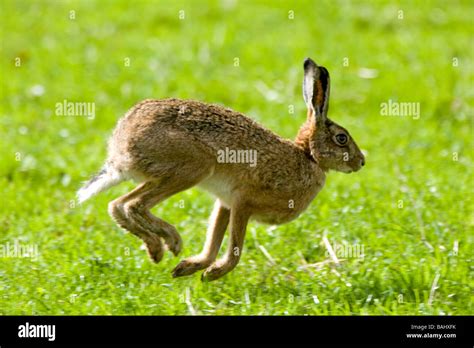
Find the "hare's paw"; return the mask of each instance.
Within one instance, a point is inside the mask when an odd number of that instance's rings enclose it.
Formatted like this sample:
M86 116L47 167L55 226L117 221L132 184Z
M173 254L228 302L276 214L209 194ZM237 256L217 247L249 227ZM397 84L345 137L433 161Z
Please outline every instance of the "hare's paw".
M236 262L232 262L232 260L227 260L223 259L225 260L219 260L215 262L209 267L205 270L201 277L202 282L203 281L212 281L217 279L223 276L232 270L236 266Z
M167 248L169 250L176 256L181 252L182 248L182 240L180 236L175 229L174 229L164 241Z
M173 269L172 274L173 278L190 275L209 266L213 262L200 257L190 257L190 258L183 260Z
M150 237L145 240L145 248L151 260L155 263L159 263L163 257L164 253L164 249L163 244L160 238L158 237Z

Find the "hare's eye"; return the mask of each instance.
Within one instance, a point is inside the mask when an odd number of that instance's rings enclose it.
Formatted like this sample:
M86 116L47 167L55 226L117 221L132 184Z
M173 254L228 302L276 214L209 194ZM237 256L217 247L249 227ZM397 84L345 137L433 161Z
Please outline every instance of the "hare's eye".
M335 138L338 144L343 145L345 145L346 144L348 139L346 135L342 133L335 135Z

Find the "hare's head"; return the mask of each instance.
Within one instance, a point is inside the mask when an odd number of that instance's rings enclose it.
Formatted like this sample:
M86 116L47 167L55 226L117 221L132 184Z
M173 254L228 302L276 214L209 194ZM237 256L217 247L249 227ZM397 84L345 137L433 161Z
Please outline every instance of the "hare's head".
M311 59L307 58L304 63L303 95L308 109L308 116L307 125L309 132L309 148L311 155L319 164L323 170L334 170L348 173L359 170L365 163L364 156L347 130L329 119L327 116L330 90L330 79L329 74L326 68L319 66Z

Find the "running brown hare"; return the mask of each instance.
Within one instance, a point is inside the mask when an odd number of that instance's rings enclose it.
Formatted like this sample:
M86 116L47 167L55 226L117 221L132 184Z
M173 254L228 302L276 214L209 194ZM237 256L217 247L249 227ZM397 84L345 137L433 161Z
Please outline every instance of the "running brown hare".
M174 226L150 213L150 208L177 193L197 185L212 193L216 198L202 253L181 261L172 272L174 277L190 275L199 270L205 269L202 280L216 280L236 267L241 256L248 219L271 224L280 224L293 220L305 210L324 185L326 174L330 169L347 173L359 170L365 164L364 156L346 129L327 118L330 86L328 70L308 58L304 62L303 96L307 106L307 118L294 141L284 139L240 113L223 107L190 100L171 99L142 101L133 107L118 123L108 144L108 158L101 172L84 185L78 192L80 202L123 181L131 179L141 183L134 190L109 203L108 211L117 224L142 239L152 260L159 263L166 247L177 256L182 247L182 240ZM227 149L255 151L258 161L253 165L219 160L219 153ZM230 232L228 249L223 257L216 260L228 224Z

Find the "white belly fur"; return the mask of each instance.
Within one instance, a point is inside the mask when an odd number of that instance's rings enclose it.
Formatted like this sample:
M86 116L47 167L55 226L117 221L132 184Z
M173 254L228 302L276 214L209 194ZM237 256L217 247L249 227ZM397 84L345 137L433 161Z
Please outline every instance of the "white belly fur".
M230 208L232 199L231 190L232 185L228 177L220 176L217 173L211 176L200 182L197 186L209 192L218 198L219 198L222 203L225 207Z

